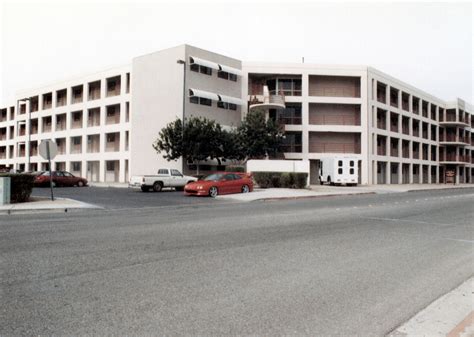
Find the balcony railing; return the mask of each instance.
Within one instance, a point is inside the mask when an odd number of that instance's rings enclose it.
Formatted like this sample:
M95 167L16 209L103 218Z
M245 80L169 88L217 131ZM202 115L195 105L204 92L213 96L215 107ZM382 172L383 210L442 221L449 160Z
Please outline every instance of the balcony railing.
M440 161L449 162L462 162L469 163L473 159L466 155L447 154L448 155L445 155L444 159Z
M309 152L322 153L360 153L360 146L359 144L351 143L318 143L311 146L311 151Z
M385 156L386 154L386 146L384 145L382 146L378 146L377 149L377 155L381 156Z
M445 136L441 136L440 138L440 142L457 142L469 144L470 143L469 138L470 137L464 137L453 135L447 135Z
M302 123L302 117L279 117L276 122L280 125L301 125Z
M340 116L334 115L336 116L320 115L316 115L313 123L317 125L346 125L359 126L360 124L360 117L356 116Z

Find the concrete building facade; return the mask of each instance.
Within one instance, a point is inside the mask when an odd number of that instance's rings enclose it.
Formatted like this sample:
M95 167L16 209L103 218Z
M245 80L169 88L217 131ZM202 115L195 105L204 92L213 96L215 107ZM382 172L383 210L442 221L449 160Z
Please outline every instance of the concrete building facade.
M310 183L318 183L319 159L342 154L356 157L359 162L360 184L443 183L447 173L453 172L456 182L469 183L474 182L474 117L471 105L459 99L454 102L445 102L373 68L364 66L328 66L301 64L248 63L187 45L182 45L132 59L131 65L116 68L75 79L17 93L15 101L0 110L0 168L13 168L26 171L45 170L48 164L38 154L38 145L42 139L54 139L60 152L53 162L53 169L63 170L101 182L126 182L132 174L155 174L157 169L164 166L187 171L193 163L167 162L151 147L162 127L177 118L201 116L213 119L227 127L236 127L249 109L260 108L285 128L284 159L310 160ZM209 170L220 168L208 162Z

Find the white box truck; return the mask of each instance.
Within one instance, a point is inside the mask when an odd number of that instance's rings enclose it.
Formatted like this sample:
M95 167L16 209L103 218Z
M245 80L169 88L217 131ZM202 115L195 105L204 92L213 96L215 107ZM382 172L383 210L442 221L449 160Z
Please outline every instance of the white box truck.
M332 185L338 185L345 184L348 186L353 186L357 185L358 181L358 159L354 157L329 157L320 159L320 170L319 177L321 186L325 183Z

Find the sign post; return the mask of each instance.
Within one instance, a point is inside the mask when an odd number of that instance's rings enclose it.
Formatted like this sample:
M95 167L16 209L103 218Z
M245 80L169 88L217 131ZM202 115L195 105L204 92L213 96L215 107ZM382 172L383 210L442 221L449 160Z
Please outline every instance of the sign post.
M51 196L51 200L54 201L53 188L53 179L52 172L51 159L52 159L56 156L58 151L56 143L50 140L44 140L40 143L39 148L39 152L40 154L43 158L48 160L49 166L50 186Z

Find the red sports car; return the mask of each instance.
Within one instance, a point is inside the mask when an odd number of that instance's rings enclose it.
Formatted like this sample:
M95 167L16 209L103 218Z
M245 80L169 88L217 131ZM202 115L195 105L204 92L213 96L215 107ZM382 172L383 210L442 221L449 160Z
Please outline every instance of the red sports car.
M253 191L253 182L251 178L248 174L239 172L224 172L222 173L215 173L208 176L203 179L187 184L184 190L186 195L210 196L215 197L220 194L241 193L247 193Z

